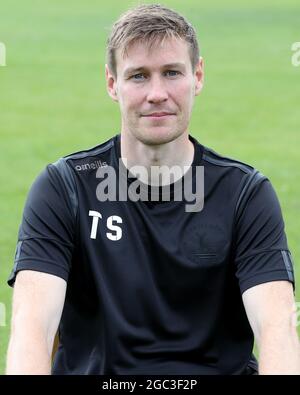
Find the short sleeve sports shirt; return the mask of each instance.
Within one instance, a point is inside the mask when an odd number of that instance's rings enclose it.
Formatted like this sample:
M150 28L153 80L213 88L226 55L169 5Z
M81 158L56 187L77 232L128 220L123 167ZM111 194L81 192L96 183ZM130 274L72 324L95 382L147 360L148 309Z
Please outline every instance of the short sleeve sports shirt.
M197 211L186 210L188 199L174 200L177 182L171 185L169 201L164 200L158 187L158 198L150 200L99 200L100 182L99 169L113 169L116 178L107 178L107 189L113 180L121 186L120 165L120 134L108 141L94 148L67 156L46 167L33 183L26 202L19 234L14 267L8 282L12 286L18 271L28 269L52 274L67 280L67 292L59 330L59 347L55 357L52 374L243 374L248 366L256 363L252 355L253 336L242 302L242 293L249 288L265 282L284 280L294 283L292 260L287 244L279 202L269 180L249 165L222 156L203 146L190 136L195 148L194 158L191 168L192 187L196 190L197 175L195 170L200 166L204 168L203 208ZM134 179L126 179L126 189L133 185Z

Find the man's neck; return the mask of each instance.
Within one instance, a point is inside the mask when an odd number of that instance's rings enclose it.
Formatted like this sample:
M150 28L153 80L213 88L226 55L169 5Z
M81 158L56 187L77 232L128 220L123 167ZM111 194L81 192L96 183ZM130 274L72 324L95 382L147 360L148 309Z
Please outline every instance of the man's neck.
M175 182L184 175L193 162L194 154L194 146L187 133L183 134L171 142L159 145L147 145L127 133L121 133L121 157L126 167L144 183L154 185L165 185L170 183L170 179L168 170L175 166L177 167L178 171L175 171L173 181ZM147 170L147 177L138 172L137 168L133 169L132 168L137 166L142 167ZM161 175L161 181L157 174L158 168Z

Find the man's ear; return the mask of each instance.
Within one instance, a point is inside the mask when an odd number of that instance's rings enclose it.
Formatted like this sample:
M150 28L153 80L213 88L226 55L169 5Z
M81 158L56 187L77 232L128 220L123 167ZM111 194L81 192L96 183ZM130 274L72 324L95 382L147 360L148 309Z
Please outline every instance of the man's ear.
M198 63L197 63L194 75L195 81L195 96L199 95L203 87L204 81L204 62L202 57L200 57Z
M117 88L117 83L116 78L113 74L109 69L107 63L105 66L105 71L106 83L107 91L109 95L114 101L118 102L117 91L116 86Z

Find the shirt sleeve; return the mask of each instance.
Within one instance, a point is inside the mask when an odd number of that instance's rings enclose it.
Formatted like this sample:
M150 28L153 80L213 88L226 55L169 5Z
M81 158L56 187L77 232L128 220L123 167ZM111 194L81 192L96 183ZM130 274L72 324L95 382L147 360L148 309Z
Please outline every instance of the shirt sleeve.
M67 281L71 266L74 244L75 220L74 209L67 185L57 166L53 164L47 166L43 172L37 177L30 189L25 205L22 219L18 235L18 241L16 250L14 266L8 280L9 285L13 287L17 273L21 270L31 270L43 272L55 275L60 277ZM65 167L69 165L64 164Z
M283 219L279 202L275 192L269 180L265 177L259 177L253 185L249 187L242 201L236 220L236 234L235 238L236 242L235 255L236 275L238 279L241 292L243 293L246 289L262 283L273 281L284 280L291 281L295 290L295 284L292 259L291 254L288 248Z

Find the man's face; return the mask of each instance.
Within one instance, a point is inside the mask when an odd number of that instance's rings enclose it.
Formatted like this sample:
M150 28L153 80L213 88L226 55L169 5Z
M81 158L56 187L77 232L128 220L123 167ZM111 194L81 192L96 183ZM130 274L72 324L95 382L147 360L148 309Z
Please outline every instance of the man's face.
M185 41L176 39L166 39L163 44L158 44L150 49L145 43L136 43L129 47L125 56L121 56L120 50L116 51L117 71L117 78L113 77L106 66L106 74L109 95L115 100L119 102L122 119L122 133L129 133L144 144L153 145L166 143L174 140L187 131L195 96L201 91L203 78L203 66L201 58L193 74L188 46Z

